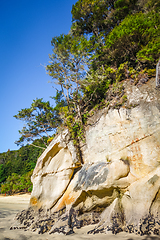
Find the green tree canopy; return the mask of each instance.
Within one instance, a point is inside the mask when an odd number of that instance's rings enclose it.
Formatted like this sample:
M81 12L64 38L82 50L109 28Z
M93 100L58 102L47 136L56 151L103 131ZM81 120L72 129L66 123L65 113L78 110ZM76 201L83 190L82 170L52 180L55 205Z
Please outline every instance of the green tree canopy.
M78 0L74 6L73 4L72 13L72 31L75 35L80 34L78 35L89 34L93 34L97 36L103 31L110 31L113 23L112 22L109 18L109 15L111 11L112 8L113 10L115 0L108 1L104 0Z
M15 173L21 176L24 175L25 175L29 172L34 169L35 165L36 165L37 159L42 153L45 150L41 148L35 148L34 146L30 145L24 145L26 146L22 146L20 149L12 151L9 150L9 151L2 153L0 153L0 185L5 182L8 177L12 175L12 173ZM36 139L33 143L33 145L43 147L44 145L41 139Z
M21 136L19 140L15 143L18 144L26 143L33 144L34 139L36 139L40 138L44 142L45 146L47 146L46 142L44 140L44 136L50 137L48 134L52 132L53 135L53 130L56 130L57 126L59 123L59 118L56 114L54 108L52 107L51 106L49 101L45 102L41 99L39 99L33 100L33 103L32 103L30 108L26 108L19 111L17 115L13 116L17 119L24 121L25 124L23 128L19 132Z

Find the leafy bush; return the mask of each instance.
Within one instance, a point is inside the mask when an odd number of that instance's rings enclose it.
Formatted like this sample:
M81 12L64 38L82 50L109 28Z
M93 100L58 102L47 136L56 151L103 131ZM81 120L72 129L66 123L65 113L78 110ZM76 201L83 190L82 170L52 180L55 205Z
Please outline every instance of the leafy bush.
M130 15L125 18L119 25L115 27L112 31L106 38L105 46L106 52L106 61L110 64L115 64L118 66L123 63L127 61L131 65L134 67L138 65L138 63L142 65L144 64L150 67L155 67L155 65L158 60L160 53L160 37L159 33L160 23L160 17L159 13L155 13L154 11L151 11L147 13L138 12L140 13Z

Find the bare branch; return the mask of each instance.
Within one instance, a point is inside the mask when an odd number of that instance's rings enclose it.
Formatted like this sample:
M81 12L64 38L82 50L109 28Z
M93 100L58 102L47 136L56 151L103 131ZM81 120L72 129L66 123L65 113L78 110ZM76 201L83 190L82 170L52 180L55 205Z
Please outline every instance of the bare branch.
M50 137L47 132L46 130L47 128L46 129L42 123L40 123L42 126L44 130L44 131L48 137ZM49 128L49 127L48 126L48 128Z
M46 148L35 145L31 143L28 144L31 145L35 147L40 148L45 150Z

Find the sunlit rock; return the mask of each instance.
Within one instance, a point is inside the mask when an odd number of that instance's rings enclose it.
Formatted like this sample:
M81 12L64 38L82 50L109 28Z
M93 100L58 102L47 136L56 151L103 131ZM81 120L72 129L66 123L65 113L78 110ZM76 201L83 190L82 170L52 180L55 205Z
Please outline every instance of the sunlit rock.
M61 134L53 140L49 146L43 153L38 160L32 176L33 188L30 201L30 205L40 208L41 207L49 209L55 204L65 191L73 175L74 169L80 166L80 161L76 159L76 155L73 149L72 143L67 140L68 135L67 131Z

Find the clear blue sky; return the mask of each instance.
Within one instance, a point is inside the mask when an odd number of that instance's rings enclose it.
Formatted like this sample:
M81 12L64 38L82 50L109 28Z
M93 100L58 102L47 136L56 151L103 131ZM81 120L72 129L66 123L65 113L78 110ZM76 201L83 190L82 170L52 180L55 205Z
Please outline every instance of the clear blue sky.
M76 0L0 0L0 101L1 105L0 118L0 153L5 152L9 149L14 150L19 148L13 143L19 139L19 135L18 130L22 128L23 124L21 121L15 119L13 115L17 114L19 110L29 107L34 99L39 98L43 98L45 101L50 100L49 96L53 96L55 93L50 83L48 83L51 79L46 73L44 66L48 63L49 59L48 54L52 53L51 41L52 37L57 36L63 33L66 34L69 32L72 18L71 13L72 5L78 1Z

